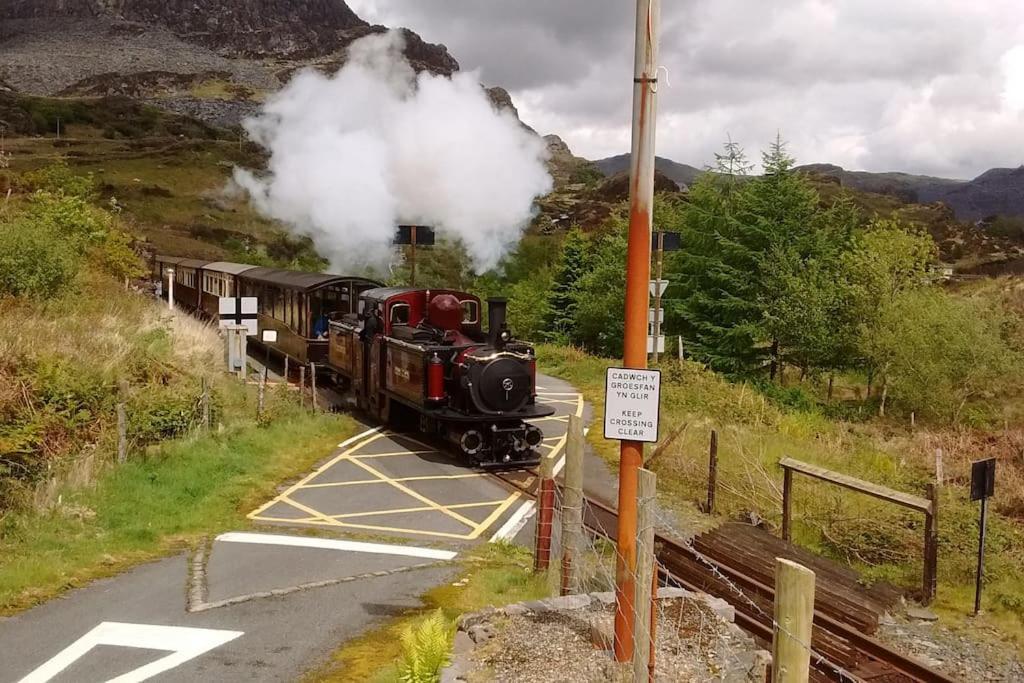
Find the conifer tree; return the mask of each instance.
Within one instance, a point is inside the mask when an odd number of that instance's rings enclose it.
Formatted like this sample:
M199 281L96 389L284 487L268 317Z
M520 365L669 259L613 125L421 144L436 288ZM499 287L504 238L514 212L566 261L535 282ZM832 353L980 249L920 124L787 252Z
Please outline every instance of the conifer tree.
M579 228L574 228L567 233L562 249L562 255L556 268L554 282L547 304L549 312L545 322L549 337L553 340L560 341L567 340L573 328L576 308L576 299L573 293L579 281L589 269L588 238Z

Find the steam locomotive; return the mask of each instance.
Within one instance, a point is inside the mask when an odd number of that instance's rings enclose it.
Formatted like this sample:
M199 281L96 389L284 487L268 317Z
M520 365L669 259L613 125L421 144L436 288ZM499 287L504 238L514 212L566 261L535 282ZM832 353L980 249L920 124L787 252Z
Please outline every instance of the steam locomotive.
M165 297L173 285L175 304L206 318L217 318L219 298L254 297L259 301L256 315L259 331L276 330L277 342L265 343L269 350L302 366L313 362L318 370L331 372L353 391L358 405L385 423L410 424L423 432L450 440L471 463L485 467L519 467L539 463L537 448L544 438L539 428L524 421L551 415L555 410L536 402L536 360L533 346L514 339L506 324L506 301L497 297L488 301L488 331L483 331L481 299L468 293L445 289L388 288L363 278L254 267L246 264L199 261L159 255L154 259L154 280L166 283Z
M381 288L362 291L357 312L343 315L330 323L328 367L349 384L360 407L387 423L414 418L423 433L439 435L456 445L465 458L480 467L526 466L538 463L543 432L525 420L550 416L555 410L536 402L536 358L533 346L514 339L506 324L506 300L497 298L488 299L488 330L481 329L481 299L468 293L444 289Z

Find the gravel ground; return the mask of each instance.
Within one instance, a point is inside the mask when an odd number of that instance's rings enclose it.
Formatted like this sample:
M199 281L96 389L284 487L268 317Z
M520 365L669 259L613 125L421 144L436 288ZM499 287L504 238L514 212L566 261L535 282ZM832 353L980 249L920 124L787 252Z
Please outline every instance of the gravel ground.
M934 621L923 621L901 617L882 625L877 634L880 639L919 659L930 666L961 680L970 682L995 681L1019 682L1024 681L1024 660L1020 651L1013 645L1000 642L1000 633L991 629L972 629L970 633L955 631Z
M494 681L523 683L588 682L615 682L632 680L629 673L614 662L609 651L596 649L592 644L590 621L596 618L610 619L614 611L611 606L601 605L594 608L564 612L552 612L501 617L493 622L495 635L471 653L473 667L463 678L471 683ZM657 636L656 681L700 681L721 680L724 670L745 670L746 662L753 662L755 646L704 605L691 600L661 600Z
M277 89L281 83L274 75L276 64L246 59L228 59L206 48L182 41L169 31L158 27L132 25L101 19L91 21L47 19L12 21L0 34L0 77L21 92L38 95L53 95L90 76L115 72L121 74L160 71L189 74L216 71L229 73L233 81L258 89Z

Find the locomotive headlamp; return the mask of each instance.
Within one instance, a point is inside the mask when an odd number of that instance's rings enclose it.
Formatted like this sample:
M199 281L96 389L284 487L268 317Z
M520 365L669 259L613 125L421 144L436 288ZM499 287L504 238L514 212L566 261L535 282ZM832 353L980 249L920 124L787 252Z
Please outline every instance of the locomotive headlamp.
M512 335L510 331L506 329L501 331L500 336L500 341L507 343L512 339Z

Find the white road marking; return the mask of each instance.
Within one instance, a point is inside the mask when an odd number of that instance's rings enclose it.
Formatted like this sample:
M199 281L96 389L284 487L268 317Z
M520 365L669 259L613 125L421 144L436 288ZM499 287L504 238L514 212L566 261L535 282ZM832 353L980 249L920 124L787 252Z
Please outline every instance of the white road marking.
M500 540L508 541L515 538L525 525L529 518L535 513L536 505L535 501L525 501L497 532L490 538L489 542L493 543Z
M372 428L362 433L352 437L337 445L338 448L344 448L353 443L364 438L381 431L382 427L378 426L379 427Z
M379 554L414 557L441 560L450 560L458 555L454 552L418 547L381 544L300 536L231 532L217 536L216 541L226 542L312 548L374 554Z
M103 622L22 679L20 683L46 683L98 645L114 646L169 651L173 653L113 679L107 683L139 683L182 664L243 635L241 631L234 631L111 622Z

